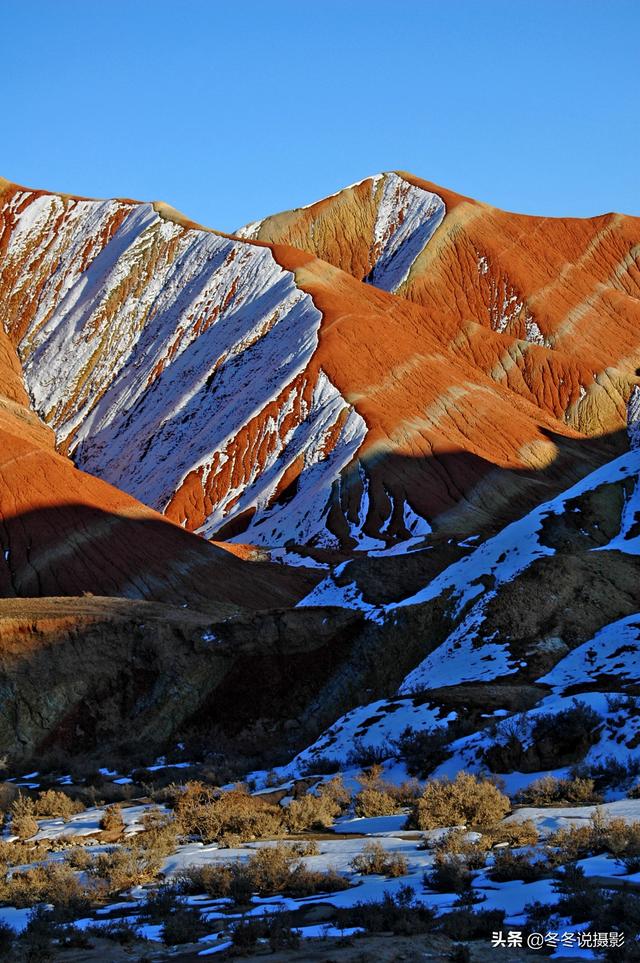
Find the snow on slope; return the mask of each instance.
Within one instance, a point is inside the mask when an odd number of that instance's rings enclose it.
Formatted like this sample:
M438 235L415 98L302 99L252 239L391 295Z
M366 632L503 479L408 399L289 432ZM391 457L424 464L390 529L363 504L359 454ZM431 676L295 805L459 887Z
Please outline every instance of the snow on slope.
M603 763L612 758L624 764L632 757L640 736L640 699L626 696L621 700L613 693L585 692L574 698L553 694L543 699L532 709L527 712L507 718L450 744L451 756L435 770L435 776L452 776L461 769L480 771L487 768L483 753L494 744L508 744L515 734L525 749L533 744L532 732L537 720L544 715L556 715L573 707L577 699L591 708L601 719L596 741L587 752L583 761L586 765ZM529 782L539 774L530 774Z
M367 427L322 371L312 365L321 316L309 296L297 288L292 274L279 267L269 250L162 219L151 204L71 200L19 191L10 201L13 226L6 253L5 274L17 278L9 297L29 299L32 308L26 327L19 311L5 323L19 340L26 381L37 409L54 428L58 439L79 465L208 536L244 512L252 521L242 538L265 544L308 539L317 533L324 540L324 511L333 481L359 448ZM271 504L287 471L298 488L285 504ZM43 280L33 296L33 277Z
M610 623L600 630L593 638L574 649L554 666L552 670L538 680L561 691L575 685L581 685L586 682L595 683L600 676L615 677L621 681L636 683L640 682L640 613Z
M496 594L500 585L513 579L537 559L554 554L554 550L541 540L544 521L550 516L561 516L567 512L567 502L604 485L630 478L640 478L640 448L627 452L588 475L562 494L539 506L527 515L506 527L497 535L485 542L474 552L448 568L422 590L407 599L386 607L387 613L404 606L427 602L450 590L454 613L460 613L465 605L480 596L451 636L406 677L400 689L403 693L435 685L455 685L463 681L480 680L489 681L518 670L519 662L511 660L506 643L500 641L477 648L474 644L487 604ZM637 554L639 539L630 537L629 511L626 504L622 512L620 534L603 548ZM489 576L494 580L492 589L486 590L482 580Z
M300 753L286 766L278 769L278 775L284 779L303 774L308 767L322 759L336 760L343 764L348 761L350 753L361 744L368 748L393 751L392 744L408 726L420 731L444 725L456 718L456 713L443 713L435 706L406 699L381 700L350 710L325 731L319 739Z
M406 279L412 265L444 218L446 211L444 201L437 195L413 185L392 172L375 176L372 182L372 193L381 189L374 229L373 268L366 281L389 292L395 292Z

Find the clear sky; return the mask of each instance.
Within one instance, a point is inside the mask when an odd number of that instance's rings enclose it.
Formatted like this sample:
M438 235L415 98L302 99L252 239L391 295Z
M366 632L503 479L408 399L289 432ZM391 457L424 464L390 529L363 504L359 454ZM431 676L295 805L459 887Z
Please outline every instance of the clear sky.
M590 215L612 210L640 214L640 0L292 0L0 0L2 87L0 174L20 183L93 196L121 196L165 200L200 222L226 231L271 212L307 203L380 170L403 169L506 209L551 215Z

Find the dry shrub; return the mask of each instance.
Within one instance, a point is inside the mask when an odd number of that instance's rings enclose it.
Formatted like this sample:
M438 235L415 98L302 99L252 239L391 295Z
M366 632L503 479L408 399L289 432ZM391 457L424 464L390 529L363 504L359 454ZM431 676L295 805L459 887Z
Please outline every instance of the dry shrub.
M425 885L437 891L442 892L464 893L470 889L472 878L472 869L468 857L461 853L439 851L435 854L433 866L431 872L423 874ZM479 851L485 859L487 854Z
M25 907L44 902L53 904L57 907L62 907L77 910L83 909L90 903L90 895L82 885L71 867L63 862L48 862L14 873L0 882L0 900L18 907Z
M124 829L124 821L122 816L121 807L117 804L111 804L105 809L99 823L101 830L111 832L122 832Z
M226 839L230 841L234 837L239 840L256 839L276 836L282 833L284 826L284 813L281 808L258 796L252 796L242 789L236 789L226 792L214 789L198 782L187 783L175 802L175 814L177 831L183 834L197 836L205 843Z
M74 869L80 871L88 870L92 863L93 857L90 851L86 848L82 846L73 846L67 853L65 858L67 863Z
M363 790L355 797L354 804L354 811L356 816L363 817L374 817L390 815L396 813L400 807L396 799L387 792L372 788L368 788Z
M383 776L383 768L379 765L372 765L368 771L364 771L359 774L358 779L362 787L361 792L355 797L354 808L357 816L372 817L395 814L404 807L413 805L420 794L420 786L417 780L408 780L398 786L385 780Z
M343 783L341 777L336 777L320 786L316 795L309 793L292 801L286 811L287 826L290 832L299 832L310 829L326 829L331 827L335 819L348 805L350 801L350 796Z
M321 850L316 840L312 839L310 840L304 840L294 841L288 844L292 853L297 856L305 856L307 857L320 855Z
M408 874L408 862L405 856L398 853L391 853L385 850L380 842L374 841L365 844L361 853L357 854L351 862L351 867L354 872L366 875L376 874L395 878Z
M437 856L447 856L454 855L463 856L469 869L478 869L484 867L486 860L486 851L491 845L491 840L489 836L484 834L477 840L470 839L466 830L454 829L448 832L436 842L433 848Z
M139 839L146 834L139 834L139 837L134 838L126 845L118 846L101 853L94 857L88 869L89 873L100 882L103 889L109 894L118 893L133 886L152 881L161 870L164 854L144 845L144 839Z
M165 944L171 946L196 942L210 931L210 926L202 919L199 909L179 903L166 918L162 930L162 939Z
M640 856L640 821L629 823L620 818L608 819L604 817L601 810L596 809L588 825L562 827L550 836L548 841L549 845L557 849L559 858L563 862L584 858L590 855L606 851L619 858Z
M50 789L40 793L35 803L34 808L35 815L39 817L47 817L69 819L74 815L84 811L84 807L82 803L76 800L71 799L66 793L59 791Z
M422 796L416 801L408 825L424 830L461 825L491 826L504 817L510 808L509 799L489 780L480 779L471 773L459 772L454 780L432 780L426 784Z
M570 779L560 779L550 775L537 779L519 793L518 800L525 805L536 806L550 806L563 804L576 805L584 805L602 802L602 797L595 789L594 779L589 778L577 777Z
M349 884L344 877L332 870L324 871L312 871L293 854L289 846L279 844L272 847L261 847L245 861L237 860L186 868L181 884L187 884L194 892L203 891L214 898L228 897L240 904L247 903L253 894L267 896L280 893L298 897L348 888Z
M539 837L538 829L532 819L526 819L525 820L499 824L486 830L483 834L483 839L487 839L491 845L502 843L507 843L509 846L516 847L528 846L537 844Z
M18 866L46 858L48 851L47 841L26 842L21 840L6 841L2 840L0 843L0 866L6 868L14 866Z
M489 876L493 881L504 882L518 880L529 883L545 878L551 877L557 864L553 859L537 858L532 853L515 853L508 848L495 851L493 866L488 871Z
M13 835L17 836L21 839L27 839L34 835L38 832L38 824L35 818L35 807L32 799L20 793L11 805L10 809L11 817L11 831Z

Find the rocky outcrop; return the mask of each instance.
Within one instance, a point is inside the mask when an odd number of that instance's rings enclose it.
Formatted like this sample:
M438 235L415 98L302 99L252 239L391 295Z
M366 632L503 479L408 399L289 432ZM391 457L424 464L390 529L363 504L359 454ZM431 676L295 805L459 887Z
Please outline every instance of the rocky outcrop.
M48 750L61 749L74 753L143 752L147 757L160 750L186 726L194 724L205 729L217 727L231 735L261 718L268 727L301 713L323 681L346 658L362 618L356 613L318 609L304 612L274 611L260 615L212 620L211 615L155 603L95 598L80 599L0 600L0 752L16 762L35 758Z
M202 535L274 547L288 542L351 551L383 549L434 529L473 532L503 522L515 500L532 504L555 489L537 492L524 476L558 462L562 441L619 429L640 358L627 349L636 324L638 219L624 218L549 221L505 214L405 174L374 177L304 209L266 219L230 237L198 227L164 206L127 200L95 201L4 185L0 201L0 292L4 325L18 348L34 407L56 434L58 449L73 456L75 463ZM572 466L563 461L558 475L577 477L593 466L577 456Z
M184 605L195 604L221 612L293 604L315 584L318 576L310 571L247 561L188 532L130 496L99 479L78 470L69 458L56 450L54 434L28 406L28 399L22 384L18 360L4 332L0 329L0 432L0 597L74 596L84 592L130 598L162 600Z

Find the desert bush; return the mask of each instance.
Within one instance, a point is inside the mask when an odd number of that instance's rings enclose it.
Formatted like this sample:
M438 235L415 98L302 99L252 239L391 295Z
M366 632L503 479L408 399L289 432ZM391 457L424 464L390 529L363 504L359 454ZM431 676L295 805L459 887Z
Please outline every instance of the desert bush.
M556 713L544 713L536 716L531 732L531 737L534 744L548 737L561 747L565 745L574 746L583 745L587 747L597 742L599 730L602 724L602 716L586 703L575 698L571 706Z
M555 867L553 863L543 858L536 858L532 853L515 853L508 848L495 851L493 864L488 871L489 878L495 881L504 882L518 880L528 883L552 876Z
M593 778L577 777L569 779L560 779L549 775L537 779L519 793L518 801L525 805L540 807L558 805L586 805L602 802L602 797L596 790Z
M66 852L65 861L74 869L80 871L88 870L93 861L93 857L91 853L86 847L80 846L74 846Z
M442 856L455 855L463 856L469 869L480 869L486 864L487 850L491 844L489 836L483 834L479 839L471 839L465 830L453 829L436 841L433 847L435 853Z
M425 872L423 879L425 886L438 892L455 893L459 894L469 890L472 882L473 872L466 855L459 853L450 853L436 852L431 871Z
M560 861L565 862L579 859L601 852L609 852L618 858L631 857L640 855L640 821L628 823L621 819L605 819L600 811L596 810L588 825L562 827L550 836L548 840L549 845L557 849Z
M483 762L492 772L504 772L515 768L525 771L539 770L553 765L560 766L582 759L590 747L598 741L603 719L599 714L584 702L574 699L572 705L556 713L552 712L529 716L525 713L512 719L498 730L500 734L498 740L487 748L483 755Z
M320 786L316 795L309 793L291 802L285 812L287 825L290 832L299 832L310 829L326 829L331 827L335 819L343 810L350 799L340 777L337 777Z
M434 930L436 923L436 911L416 900L414 888L406 884L393 894L386 890L382 900L356 903L353 907L337 909L336 924L339 928L358 926L371 933L391 932L395 935L410 935L430 932Z
M165 920L162 929L162 939L165 944L171 946L195 942L208 933L210 928L203 919L198 909L184 904L177 904Z
M326 757L316 757L306 763L302 774L305 776L313 776L318 775L322 776L336 773L340 770L341 762L337 759Z
M71 867L63 862L49 862L36 865L21 871L17 871L0 881L0 900L18 907L26 907L41 903L51 903L56 907L77 910L82 910L90 904L91 894L81 883Z
M333 801L343 811L347 809L351 802L351 794L345 786L341 776L337 775L321 785L319 792L322 796Z
M351 867L354 872L364 875L382 875L394 878L406 875L408 871L408 862L405 856L385 850L379 841L366 842L363 847L362 852L356 855L351 862Z
M396 785L384 779L382 765L374 764L368 770L364 770L357 776L362 789L355 797L354 808L357 816L371 817L394 814L404 807L412 805L420 794L420 784L414 779L404 782L400 785Z
M292 918L290 913L285 910L279 910L273 915L269 921L268 934L269 946L272 953L289 949L297 949L300 944L300 930L294 929L292 925Z
M13 783L7 782L0 782L0 812L7 813L10 809L12 804L19 794L19 789Z
M349 884L345 878L334 871L315 871L310 869L293 854L289 846L279 844L272 847L261 847L245 861L237 860L185 868L181 882L195 892L203 891L214 898L229 898L242 905L249 901L253 893L265 896L281 893L293 896L305 896L320 892L329 892L347 888Z
M20 793L12 803L10 807L11 821L11 831L13 835L17 836L21 839L27 839L38 833L38 824L35 818L35 805L31 798Z
M5 868L17 866L46 858L48 850L45 841L31 842L20 840L12 840L10 841L0 840L0 866Z
M99 825L101 830L111 832L122 832L124 829L124 821L122 815L121 807L117 804L108 805L102 814Z
M232 836L242 840L263 838L283 834L285 815L281 808L258 796L252 796L245 791L238 789L225 792L195 782L188 783L175 801L176 829L182 834L198 836L205 843L216 841Z
M40 793L34 805L34 814L39 817L45 817L62 818L66 821L73 816L85 810L82 803L73 799L65 793L57 790L50 789Z
M124 946L129 946L143 938L134 923L124 919L110 921L93 925L86 928L86 933L92 936L110 940Z
M144 830L136 834L135 839L136 844L150 855L161 859L172 854L175 850L178 842L177 828L175 820L158 810L153 810L144 814L143 821Z
M162 866L162 856L153 850L145 847L138 838L134 837L124 845L116 846L96 855L88 868L90 875L99 880L108 894L114 894L152 880L158 875Z
M622 760L615 756L610 755L596 763L576 767L572 773L573 776L593 779L596 789L619 788L627 785L640 775L640 757L629 754L626 760Z
M353 745L346 758L346 764L348 768L360 767L365 768L376 765L380 765L394 756L394 752L392 745L380 747L371 745L365 745L360 739L355 739Z
M354 801L354 811L356 816L361 817L373 817L390 815L396 813L401 808L395 798L387 792L373 788L366 788L356 795Z
M499 843L506 843L510 846L517 847L535 845L539 839L539 834L535 823L530 819L501 823L497 826L491 827L483 831L483 838L490 846Z
M304 840L294 841L288 844L292 853L297 856L307 856L305 857L320 855L321 850L316 840L310 839L312 840Z
M453 781L445 779L431 781L426 784L422 796L416 801L408 825L423 830L469 824L481 826L494 824L504 817L510 808L509 800L491 781L480 779L471 773L459 772Z
M234 927L231 935L231 939L233 946L237 951L245 953L250 952L255 948L259 939L266 939L267 927L266 921L254 918L242 918Z
M447 727L437 727L426 730L415 730L408 726L401 734L394 744L397 757L405 763L408 772L413 776L417 776L423 779L427 778L439 764L445 761L449 754L448 745L454 737Z

